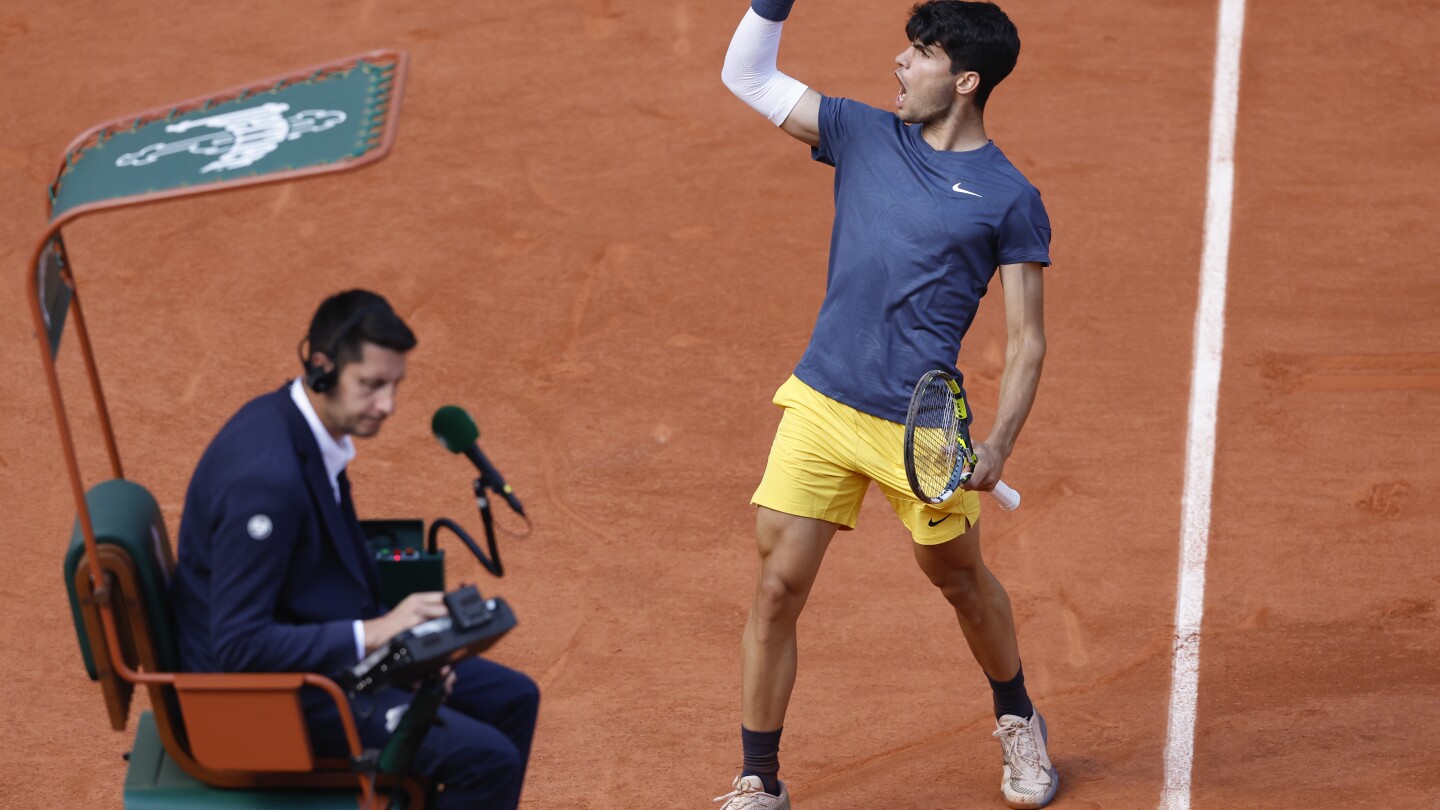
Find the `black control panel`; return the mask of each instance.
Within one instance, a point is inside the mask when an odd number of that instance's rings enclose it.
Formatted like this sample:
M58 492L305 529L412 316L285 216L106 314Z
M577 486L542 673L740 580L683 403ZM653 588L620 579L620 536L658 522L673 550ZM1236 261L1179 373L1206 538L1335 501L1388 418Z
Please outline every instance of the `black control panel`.
M394 685L409 685L438 670L443 666L464 657L485 651L517 625L516 617L508 604L499 597L483 598L474 586L467 586L445 595L445 603L451 615L426 621L398 634L385 645L340 675L337 679L342 687L353 693L366 693Z

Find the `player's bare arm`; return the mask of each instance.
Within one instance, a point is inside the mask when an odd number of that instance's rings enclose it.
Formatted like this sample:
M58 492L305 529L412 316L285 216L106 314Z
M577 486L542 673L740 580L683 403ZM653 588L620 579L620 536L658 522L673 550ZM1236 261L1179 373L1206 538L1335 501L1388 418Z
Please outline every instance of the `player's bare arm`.
M1043 272L1041 263L1030 262L1000 266L999 272L1003 290L1007 329L1007 346L1005 367L1002 376L995 422L986 440L975 447L980 461L966 488L990 491L1000 479L1004 464L1012 452L1019 433L1034 403L1046 349L1043 315Z
M782 131L813 147L819 146L819 114L821 94L813 89L809 87L781 126Z
M777 69L778 48L784 21L788 16L792 0L753 0L752 5L740 22L729 46L722 71L722 81L736 96L791 136L812 146L819 146L819 124L820 94Z

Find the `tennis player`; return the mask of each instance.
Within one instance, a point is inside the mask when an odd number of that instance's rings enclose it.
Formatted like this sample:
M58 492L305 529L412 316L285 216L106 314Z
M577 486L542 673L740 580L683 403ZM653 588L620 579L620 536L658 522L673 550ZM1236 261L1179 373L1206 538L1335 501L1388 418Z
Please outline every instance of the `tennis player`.
M1050 224L1038 192L987 137L983 113L988 96L1016 65L1020 44L1015 26L993 3L932 0L912 8L905 30L908 46L895 58L899 88L893 113L818 92L776 70L779 39L793 0L753 0L727 51L722 80L738 97L835 168L835 208L827 291L806 353L773 399L784 411L762 481L755 495L760 575L743 639L742 769L722 810L789 810L790 794L778 777L781 730L796 676L796 623L836 529L853 529L868 484L875 481L910 532L918 564L953 607L972 654L990 681L1003 759L1001 790L1010 808L1042 808L1054 797L1059 779L1047 752L1046 724L1027 695L1009 598L981 558L978 491L993 489L1034 401L1044 355L1042 268L1049 265ZM961 341L997 268L1003 285L1008 337L1006 360L992 431L976 448L980 460L966 492L936 508L918 501L909 490L903 464L903 425L911 392L923 373L936 368L954 372Z

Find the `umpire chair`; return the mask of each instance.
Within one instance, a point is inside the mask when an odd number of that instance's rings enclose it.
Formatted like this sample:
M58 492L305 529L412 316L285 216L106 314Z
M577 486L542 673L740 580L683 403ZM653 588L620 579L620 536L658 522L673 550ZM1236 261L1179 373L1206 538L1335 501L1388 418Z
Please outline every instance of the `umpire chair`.
M80 217L127 206L359 168L386 157L393 145L408 59L401 51L372 51L106 122L84 132L69 145L48 193L49 222L26 266L26 293L72 489L76 520L63 566L82 657L91 680L99 681L113 729L125 730L136 686L144 686L151 706L138 720L124 793L129 810L207 807L314 809L376 807L381 792L404 795L408 810L423 808L427 790L413 779L400 781L343 759L316 758L311 748L298 694L303 687L319 689L336 702L353 759L364 754L346 696L331 679L315 673L215 674L178 672L177 632L167 586L174 561L161 511L147 489L125 478L62 230ZM57 366L62 334L72 321L110 471L107 479L87 489L83 480Z
M347 809L370 806L377 788L353 768L351 760L318 758L312 752L298 693L306 685L322 689L336 701L353 758L362 753L348 702L339 688L326 677L305 673L224 674L179 673L176 626L167 588L174 561L160 509L147 489L131 481L115 478L96 485L86 495L97 547L97 562L90 561L78 520L63 565L83 660L90 678L100 682L113 729L125 730L136 683L146 686L151 708L140 715L123 793L127 810L161 810L184 807ZM417 781L404 781L405 806L414 810L425 807L426 791ZM114 611L102 611L89 586L92 577L107 589ZM379 790L395 790L394 780L381 776Z

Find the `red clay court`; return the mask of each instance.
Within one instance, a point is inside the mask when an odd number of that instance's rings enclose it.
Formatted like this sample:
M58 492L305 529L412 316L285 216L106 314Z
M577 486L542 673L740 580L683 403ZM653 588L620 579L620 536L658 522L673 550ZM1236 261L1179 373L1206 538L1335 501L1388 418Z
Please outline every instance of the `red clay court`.
M454 517L474 526L465 462L435 447L427 415L447 402L475 413L485 446L535 516L534 536L505 545L508 576L498 583L464 560L449 575L507 597L522 623L493 656L534 675L545 691L524 808L706 807L738 767L739 641L755 574L750 497L780 414L768 401L802 352L824 289L833 174L729 95L718 79L723 52L745 3L546 0L526 5L393 2L222 5L13 1L0 10L1 187L0 262L11 273L0 337L8 384L0 389L0 488L6 513L1 722L13 745L0 767L0 806L118 807L129 735L109 731L98 689L84 677L59 568L74 511L22 290L24 263L45 222L44 192L71 137L109 118L372 48L403 48L413 60L394 154L366 171L143 207L85 221L67 231L128 476L156 493L174 538L187 479L207 441L239 404L295 375L294 347L317 301L337 289L362 285L384 292L420 336L399 413L352 467L362 517ZM1244 20L1223 352L1189 804L1191 808L1440 807L1440 611L1436 445L1440 410L1440 278L1428 266L1440 192L1440 6L1429 1L1250 2ZM1005 475L1026 497L1014 515L987 508L985 552L1013 598L1029 685L1048 722L1062 786L1054 808L1157 808L1165 783L1191 374L1205 222L1217 2L1004 2L1025 43L1018 68L989 104L989 134L1042 191L1056 229L1047 286L1049 354L1039 400ZM1001 807L989 695L943 600L924 579L884 501L872 493L858 531L837 538L801 625L801 675L786 725L783 773L803 809ZM786 29L780 67L821 91L887 107L908 3L801 0ZM983 430L1003 361L1004 332L996 295L984 307L960 357ZM77 407L86 474L100 475L103 453ZM60 348L67 387L82 392L79 363Z

